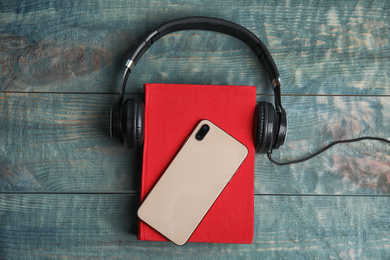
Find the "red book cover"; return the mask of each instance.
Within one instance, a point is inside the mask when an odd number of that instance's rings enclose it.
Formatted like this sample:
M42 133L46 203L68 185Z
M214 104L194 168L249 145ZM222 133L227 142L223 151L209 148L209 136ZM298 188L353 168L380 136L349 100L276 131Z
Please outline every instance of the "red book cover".
M141 195L139 199L143 200L174 157L185 139L193 130L200 120L207 119L211 121L245 145L248 149L248 155L230 182L217 199L190 238L189 242L249 243L253 241L254 218L254 148L252 132L253 128L253 120L256 103L256 88L252 86L191 85L175 84L145 84L145 140L144 144ZM138 234L138 240L167 241L167 239L145 223L140 220Z

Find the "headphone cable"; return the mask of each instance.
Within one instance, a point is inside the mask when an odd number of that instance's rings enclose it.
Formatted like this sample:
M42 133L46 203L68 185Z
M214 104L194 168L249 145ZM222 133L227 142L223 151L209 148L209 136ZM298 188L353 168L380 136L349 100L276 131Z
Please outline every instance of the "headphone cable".
M390 141L386 139L377 137L366 136L366 137L355 138L355 139L340 140L333 142L320 150L317 152L307 157L297 160L295 160L287 162L278 162L273 159L272 158L272 150L268 151L267 154L269 160L273 163L281 166L285 165L289 165L299 163L306 161L315 157L334 146L338 144L356 142L364 140L372 140L384 142L390 144Z

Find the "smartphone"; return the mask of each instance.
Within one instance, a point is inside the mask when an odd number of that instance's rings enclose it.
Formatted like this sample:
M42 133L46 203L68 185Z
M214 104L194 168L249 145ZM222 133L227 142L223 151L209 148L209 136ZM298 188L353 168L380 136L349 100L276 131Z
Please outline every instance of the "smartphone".
M140 219L177 245L182 245L186 243L201 221L247 156L249 150L244 145L210 121L208 120L202 120L184 142L181 148L164 172L161 177L144 200L141 205L138 211L138 215Z

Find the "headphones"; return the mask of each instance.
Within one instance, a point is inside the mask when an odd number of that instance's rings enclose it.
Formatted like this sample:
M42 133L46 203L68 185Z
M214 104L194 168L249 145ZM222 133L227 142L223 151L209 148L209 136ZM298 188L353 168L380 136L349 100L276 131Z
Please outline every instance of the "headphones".
M127 62L117 103L111 110L110 119L110 137L121 143L124 143L126 148L134 150L139 148L143 145L144 137L144 102L139 98L128 99L123 103L125 89L128 77L131 72L131 68L135 65L152 44L162 37L170 33L183 30L202 30L213 31L233 36L244 42L253 50L260 61L265 68L273 88L275 100L275 107L270 103L263 101L257 104L255 112L253 129L255 149L256 153L267 153L279 148L285 141L287 129L287 120L286 113L281 104L281 95L280 88L281 84L278 70L274 61L270 53L265 45L257 36L247 29L235 23L222 19L207 17L187 17L170 21L157 28L151 33L135 48Z

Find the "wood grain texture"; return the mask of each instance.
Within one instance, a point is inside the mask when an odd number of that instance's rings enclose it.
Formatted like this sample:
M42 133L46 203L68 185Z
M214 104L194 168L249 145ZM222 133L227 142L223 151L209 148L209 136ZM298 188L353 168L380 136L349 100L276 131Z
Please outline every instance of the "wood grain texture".
M321 156L303 164L281 167L273 165L263 156L256 157L255 172L255 236L253 245L215 244L189 244L181 248L169 243L139 242L135 238L141 158L108 138L109 111L117 96L125 62L131 50L149 31L169 20L190 15L203 15L227 19L245 26L261 38L271 51L281 74L283 102L288 114L289 126L287 141L283 148L274 152L274 158L282 161L299 158L315 151L334 140L369 135L389 138L390 116L390 2L385 0L357 1L220 1L189 0L119 1L44 1L2 0L0 6L0 258L13 259L94 258L169 259L386 259L390 259L390 204L389 147L377 142L365 142L335 147ZM188 31L174 33L163 38L152 47L135 68L129 82L128 93L141 93L143 84L149 82L200 84L257 85L259 94L272 94L264 70L248 47L232 37L209 32ZM272 97L268 95L257 99L272 102Z
M141 161L138 154L125 150L123 146L110 139L109 134L109 111L116 98L112 95L77 95L55 94L22 94L2 94L0 100L1 117L0 158L1 179L0 190L5 191L9 190L20 191L45 191L124 190L138 190Z
M270 163L265 156L257 156L255 163L255 172L256 178L255 191L259 193L274 194L294 193L307 194L389 194L390 188L390 146L385 143L374 141L363 141L358 143L338 145L317 157L303 163L289 166L278 166ZM386 97L350 97L342 96L338 97L324 96L294 96L284 98L284 103L287 108L288 121L289 127L286 142L282 148L273 152L273 158L279 161L287 161L299 159L312 154L334 141L355 138L365 136L377 136L389 139L390 113L390 99Z
M118 191L139 192L140 161L139 154L125 150L122 145L116 143L109 138L109 110L115 100L115 95L92 94L77 94L9 93L0 95L0 108L3 112L0 116L0 152L1 156L0 179L0 191ZM269 194L390 194L390 162L389 147L379 142L368 141L354 144L337 146L320 156L307 162L291 166L276 166L269 162L264 155L257 156L255 167L255 192ZM274 158L284 161L303 157L316 151L335 140L371 135L389 138L388 131L390 124L390 97L380 97L288 96L283 99L289 119L289 128L286 144L278 151L273 151ZM272 96L262 97L258 96L258 101L263 100L272 101Z
M13 195L0 195L0 257L23 259L38 258L43 259L87 257L94 258L98 257L103 258L145 259L157 257L161 259L194 259L240 258L246 259L389 259L390 222L388 217L390 213L389 197L357 197L255 196L255 229L253 245L189 243L181 248L169 242L153 242L137 241L135 235L137 219L136 214L138 198L132 195L93 194L95 195L27 195L23 196Z
M94 1L47 1L31 2L6 0L1 2L0 15L0 91L85 92L118 92L125 61L131 49L150 31L162 23L175 18L192 15L214 16L234 21L253 31L267 44L279 68L284 85L283 94L332 94L377 95L390 94L390 57L389 38L390 6L388 1L329 1L325 2L287 1L268 2L250 1L171 1L104 1L98 4ZM172 83L259 85L259 93L271 93L267 78L257 59L246 46L238 40L219 34L193 31L175 33L167 36L155 44L140 62L130 80L131 88L128 92L141 92L143 83L151 82Z

